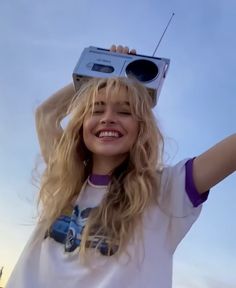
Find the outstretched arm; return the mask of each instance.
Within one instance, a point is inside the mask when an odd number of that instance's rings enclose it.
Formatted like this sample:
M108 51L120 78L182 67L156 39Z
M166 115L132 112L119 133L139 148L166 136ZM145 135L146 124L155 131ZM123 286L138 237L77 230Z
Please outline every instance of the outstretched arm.
M36 126L37 133L41 150L42 155L46 163L48 163L49 157L52 151L54 144L60 141L63 130L60 124L61 120L66 116L68 108L75 94L75 90L72 83L65 87L55 93L40 105L36 110L35 116Z
M210 149L204 153L195 158L193 164L193 176L196 187L199 193L203 193L208 190L212 187L231 174L236 171L236 134L233 134L217 144Z

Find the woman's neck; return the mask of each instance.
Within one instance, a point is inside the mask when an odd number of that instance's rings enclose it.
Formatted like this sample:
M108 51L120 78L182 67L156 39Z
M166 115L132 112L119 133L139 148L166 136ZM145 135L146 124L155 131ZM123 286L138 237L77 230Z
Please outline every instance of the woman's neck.
M92 174L103 175L111 175L112 171L123 162L126 156L124 157L99 157L99 155L95 155L93 158L93 163Z

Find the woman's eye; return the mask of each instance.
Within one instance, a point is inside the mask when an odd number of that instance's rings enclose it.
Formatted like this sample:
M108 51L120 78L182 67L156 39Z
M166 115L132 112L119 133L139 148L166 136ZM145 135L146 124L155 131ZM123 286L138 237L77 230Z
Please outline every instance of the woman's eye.
M131 112L125 111L120 111L117 113L121 114L126 115L131 115Z
M104 112L101 110L94 110L93 109L92 114L100 114Z

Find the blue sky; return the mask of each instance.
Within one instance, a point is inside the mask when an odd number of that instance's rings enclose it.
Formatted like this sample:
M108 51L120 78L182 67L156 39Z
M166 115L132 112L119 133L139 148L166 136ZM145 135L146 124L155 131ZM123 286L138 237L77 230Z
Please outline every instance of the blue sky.
M140 54L151 55L172 13L176 13L167 33L155 56L171 58L171 66L158 103L154 111L159 121L166 140L165 158L169 164L174 164L181 159L197 155L225 137L235 132L236 115L235 111L236 103L236 54L235 30L236 22L236 2L232 0L173 0L169 1L133 0L128 1L88 0L48 1L0 0L0 7L0 133L1 137L0 156L0 266L5 266L4 275L6 280L33 227L36 188L32 185L31 176L39 151L34 125L34 112L37 105L58 89L72 80L71 74L83 48L91 45L107 48L113 43L119 43L137 49ZM236 203L236 174L214 187L198 221L176 251L174 266L174 288L236 287L236 224L234 220Z

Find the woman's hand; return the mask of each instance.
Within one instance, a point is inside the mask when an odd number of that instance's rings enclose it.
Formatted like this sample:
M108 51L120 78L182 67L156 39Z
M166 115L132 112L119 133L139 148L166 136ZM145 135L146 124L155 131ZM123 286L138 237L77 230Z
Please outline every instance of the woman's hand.
M136 54L136 50L134 49L129 50L129 47L120 45L117 46L113 44L110 48L110 51L115 52L126 54Z

